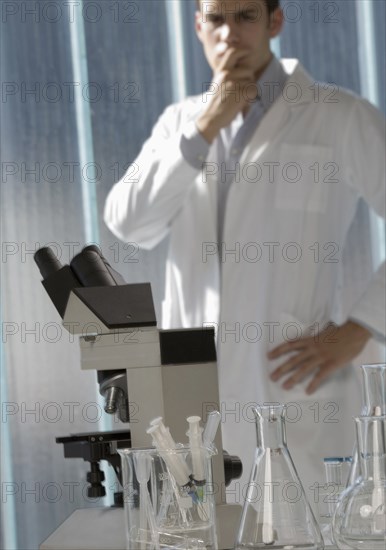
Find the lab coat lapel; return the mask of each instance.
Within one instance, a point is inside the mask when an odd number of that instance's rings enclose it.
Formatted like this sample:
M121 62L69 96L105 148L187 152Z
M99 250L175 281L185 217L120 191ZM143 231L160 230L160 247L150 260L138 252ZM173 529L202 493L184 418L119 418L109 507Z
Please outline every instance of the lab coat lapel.
M240 160L241 164L247 163L253 161L255 162L271 148L282 142L282 136L291 118L296 115L296 110L300 107L312 101L312 93L310 87L313 83L313 81L299 63L295 60L281 60L282 63L288 75L288 79L283 92L266 114L261 121L244 151Z

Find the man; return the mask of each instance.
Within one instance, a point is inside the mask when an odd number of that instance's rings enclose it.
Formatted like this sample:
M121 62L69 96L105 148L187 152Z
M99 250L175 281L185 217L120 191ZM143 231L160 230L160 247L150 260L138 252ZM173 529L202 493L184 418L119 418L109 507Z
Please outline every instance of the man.
M383 287L385 267L365 278L370 248L363 234L357 244L357 255L348 255L351 229L356 219L359 198L364 198L379 214L384 215L384 121L375 108L352 94L316 84L296 60L277 60L270 50L270 40L280 33L284 19L278 0L202 0L196 15L196 31L214 75L209 91L166 109L135 162L136 178L117 182L106 199L105 222L116 236L151 249L169 234L170 245L166 271L166 289L162 327L197 327L213 323L217 328L219 376L224 448L242 457L246 472L232 499L242 501L256 442L252 407L267 402L288 402L288 440L305 485L309 488L321 481L322 456L349 454L353 442L352 415L360 413L360 392L351 363L372 335L381 340L385 339Z

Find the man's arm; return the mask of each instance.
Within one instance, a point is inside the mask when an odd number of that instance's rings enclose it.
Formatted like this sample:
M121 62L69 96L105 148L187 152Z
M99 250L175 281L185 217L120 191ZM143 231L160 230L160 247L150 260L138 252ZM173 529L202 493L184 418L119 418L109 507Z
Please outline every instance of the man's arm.
M104 215L105 222L111 231L122 240L133 241L145 248L152 248L167 235L172 221L184 203L191 185L199 173L210 145L221 129L229 124L237 114L248 107L248 103L241 92L243 87L250 86L253 81L253 71L242 66L242 58L248 53L242 49L229 48L226 53L214 78L217 92L212 95L207 105L195 122L195 130L199 132L201 140L205 140L207 147L193 135L189 138L183 132L189 128L181 122L181 105L169 107L160 118L153 130L152 136L144 145L138 157L131 165L123 178L111 190L106 201ZM233 93L237 87L241 88L239 94Z
M120 239L138 243L141 247L151 249L164 239L169 230L171 222L183 205L191 186L199 173L198 169L187 162L181 151L181 134L183 126L183 109L187 107L180 104L168 107L162 115L153 129L151 137L145 142L139 155L130 166L123 178L114 185L106 200L104 212L104 221L111 231Z
M386 271L384 262L374 275L364 294L360 297L350 313L348 321L341 326L334 328L333 337L325 337L330 329L326 328L318 337L308 337L280 345L268 354L268 359L275 359L291 352L296 352L271 374L271 379L276 382L284 376L288 376L283 385L284 389L290 389L314 372L312 379L305 391L311 394L329 377L337 370L344 367L357 357L372 336L384 343L386 334L385 305ZM386 148L385 129L385 122L382 114L364 100L357 100L352 107L343 141L342 168L345 172L345 178L359 196L365 199L370 206L385 219L386 200L385 195L385 152Z

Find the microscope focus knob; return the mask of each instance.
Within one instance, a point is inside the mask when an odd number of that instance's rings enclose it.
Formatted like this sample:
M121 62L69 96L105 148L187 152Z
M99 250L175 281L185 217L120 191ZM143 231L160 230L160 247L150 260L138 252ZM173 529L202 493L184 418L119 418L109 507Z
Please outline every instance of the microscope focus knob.
M106 491L103 485L99 485L101 486L94 486L88 487L87 494L88 498L98 498L106 496Z
M225 484L227 486L232 482L230 481L240 478L242 474L243 470L242 462L239 457L233 455L229 455L226 451L223 451L224 466Z
M91 484L91 487L89 487L87 492L89 498L94 498L105 497L106 493L105 487L101 484L105 479L104 472L99 469L99 464L96 462L91 462L91 471L87 473L87 482Z
M104 396L105 398L105 404L104 409L106 413L111 414L115 414L118 408L120 399L122 399L123 393L122 389L115 386L111 386L106 389Z

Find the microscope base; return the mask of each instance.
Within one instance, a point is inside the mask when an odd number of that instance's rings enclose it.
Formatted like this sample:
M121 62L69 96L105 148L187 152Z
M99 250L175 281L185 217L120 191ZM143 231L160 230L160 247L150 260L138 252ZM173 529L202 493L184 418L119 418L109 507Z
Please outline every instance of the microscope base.
M58 529L47 538L40 546L40 550L126 550L124 518L124 510L120 508L106 508L79 509L73 512L70 517L61 524ZM241 507L237 505L216 505L219 545L218 550L225 550L233 548L241 513Z

